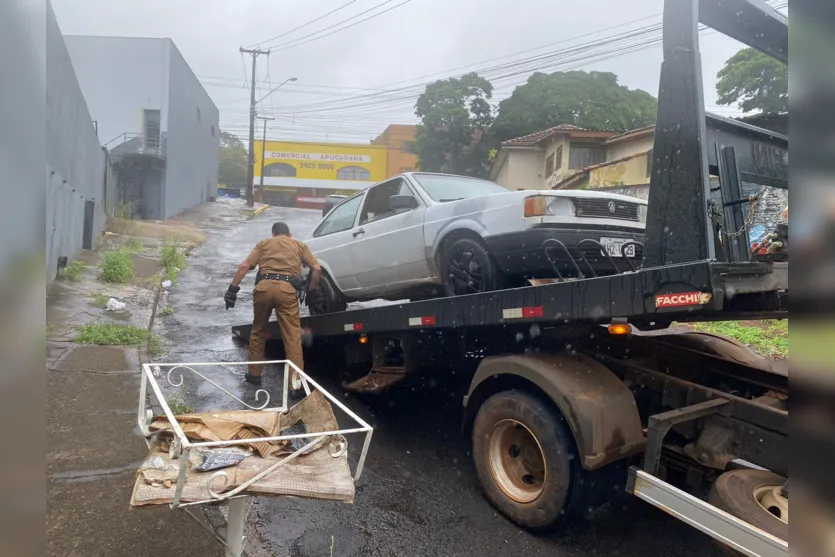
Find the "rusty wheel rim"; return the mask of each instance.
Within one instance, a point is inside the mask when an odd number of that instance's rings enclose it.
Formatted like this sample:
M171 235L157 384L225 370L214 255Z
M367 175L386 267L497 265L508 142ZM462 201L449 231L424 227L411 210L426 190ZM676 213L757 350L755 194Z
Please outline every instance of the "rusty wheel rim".
M506 496L520 503L530 503L535 501L543 494L546 477L545 457L541 446L535 435L524 424L512 419L507 419L496 424L490 434L488 442L488 454L490 469L494 482Z
M772 515L786 524L788 524L788 517L789 513L788 506L788 500L782 492L782 486L777 484L768 484L756 487L753 493L754 498L761 507Z

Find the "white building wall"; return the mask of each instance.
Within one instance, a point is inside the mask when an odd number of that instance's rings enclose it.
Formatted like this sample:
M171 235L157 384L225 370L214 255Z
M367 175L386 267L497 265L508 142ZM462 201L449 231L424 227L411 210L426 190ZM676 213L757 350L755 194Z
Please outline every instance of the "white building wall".
M84 226L85 202L94 201L93 240L100 234L105 222L103 207L104 198L105 156L96 134L95 129L55 16L49 3L46 14L46 264L47 281L52 281L56 276L58 259L63 256L72 261L82 249Z
M110 149L122 142L117 138L123 133L142 133L143 109L161 110L161 130L167 133L168 108L169 40L158 38L134 38L67 35L65 39L79 83L90 110L92 118L97 121L100 141Z
M649 136L633 140L613 143L607 146L607 160L615 160L636 154L644 153L653 148L654 139L651 133Z
M544 151L533 149L511 149L508 154L508 160L506 164L508 165L507 182L501 184L512 190L522 189L531 190L545 189L544 170L544 159L543 155Z

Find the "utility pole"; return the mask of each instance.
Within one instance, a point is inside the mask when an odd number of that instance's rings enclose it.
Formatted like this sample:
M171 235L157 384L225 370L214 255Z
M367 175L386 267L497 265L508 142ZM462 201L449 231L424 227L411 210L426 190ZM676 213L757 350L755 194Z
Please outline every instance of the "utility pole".
M263 196L264 178L265 156L266 135L267 127L267 121L273 120L275 119L271 117L259 116L258 119L262 119L264 122L263 133L261 158L260 179L259 191L260 191Z
M256 64L257 57L260 55L269 55L270 50L250 49L245 49L241 46L238 51L252 56L251 94L250 105L248 157L246 200L248 206L254 206L253 188L254 176L254 128L256 112L255 110L256 102L255 96Z

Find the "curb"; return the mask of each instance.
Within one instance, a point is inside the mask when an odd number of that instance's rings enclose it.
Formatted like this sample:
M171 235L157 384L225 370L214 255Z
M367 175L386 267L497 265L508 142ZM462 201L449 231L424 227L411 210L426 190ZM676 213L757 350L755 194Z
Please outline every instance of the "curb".
M253 211L252 215L253 217L258 215L268 208L269 206L270 205L265 205Z

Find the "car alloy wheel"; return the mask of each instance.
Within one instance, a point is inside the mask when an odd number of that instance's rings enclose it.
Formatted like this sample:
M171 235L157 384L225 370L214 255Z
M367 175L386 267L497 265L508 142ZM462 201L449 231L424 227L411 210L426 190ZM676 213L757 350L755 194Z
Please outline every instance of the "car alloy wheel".
M447 295L454 296L485 292L493 289L495 280L493 264L488 253L480 243L472 239L463 238L454 242L445 250L443 267L444 271L444 281Z

